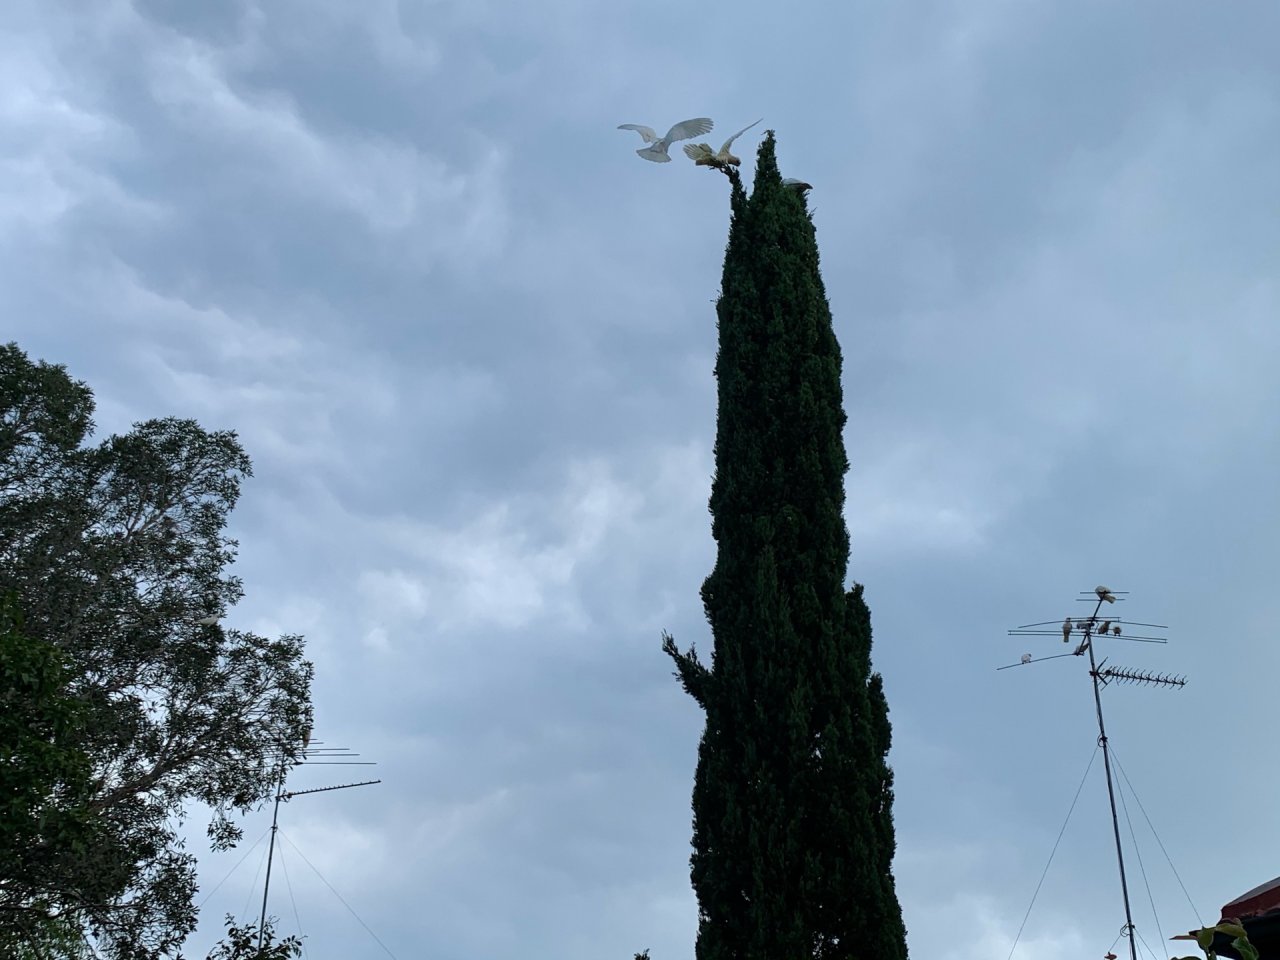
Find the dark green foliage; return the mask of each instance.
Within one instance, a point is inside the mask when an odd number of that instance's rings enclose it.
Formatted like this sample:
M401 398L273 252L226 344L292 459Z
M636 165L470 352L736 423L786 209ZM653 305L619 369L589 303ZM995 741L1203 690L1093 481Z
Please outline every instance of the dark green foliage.
M150 420L94 446L84 445L92 428L93 394L58 366L31 362L15 344L0 347L0 586L17 594L27 638L56 649L67 670L66 692L79 703L79 718L64 745L89 757L91 792L86 804L97 830L81 854L84 874L101 884L94 902L79 902L61 885L40 889L34 874L21 906L55 916L73 908L110 958L151 958L179 944L196 923L194 858L182 848L177 833L186 804L196 799L216 810L208 833L216 849L233 845L241 832L226 814L251 809L271 793L280 762L299 758L303 728L309 727L311 665L304 660L301 637L266 638L197 622L208 615L220 615L242 595L240 582L225 572L237 546L222 533L251 464L232 432L207 432L192 420Z
M86 713L82 703L65 692L70 676L53 645L26 637L13 593L0 596L0 956L40 955L28 945L55 945L64 950L80 942L78 923L88 904L121 895L127 878L120 873L93 869L93 853L110 844L109 831L92 810L92 767L89 756L75 744Z
M802 195L782 186L770 133L760 147L754 191L748 199L735 171L730 171L732 220L717 311L721 343L716 366L719 406L711 507L718 560L701 593L715 641L710 668L663 638L683 686L707 712L694 789L692 880L700 905L698 960L787 960L865 957L900 960L906 956L905 934L890 868L894 850L889 720L880 678L871 672L871 628L861 586L844 589L850 543L843 517L845 472L840 352L821 280L815 233Z
M302 944L299 938L291 936L276 943L271 917L267 919L263 926L260 948L257 924L250 923L238 928L229 913L224 919L228 930L226 937L208 954L206 960L287 960L301 956Z

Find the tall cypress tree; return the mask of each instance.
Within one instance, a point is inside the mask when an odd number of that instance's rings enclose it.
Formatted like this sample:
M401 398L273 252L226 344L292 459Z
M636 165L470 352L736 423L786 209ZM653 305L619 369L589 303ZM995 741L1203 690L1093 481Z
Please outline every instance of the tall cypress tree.
M663 636L682 684L707 713L693 793L692 881L699 903L698 960L784 960L854 958L906 960L905 932L891 872L894 844L888 710L879 675L872 673L870 616L860 584L845 590L850 538L843 518L845 457L840 354L822 281L814 228L802 193L782 185L771 131L761 144L751 197L730 167L732 217L717 311L719 332L716 467L710 504L718 550L715 568L703 584L702 597L715 642L710 667Z

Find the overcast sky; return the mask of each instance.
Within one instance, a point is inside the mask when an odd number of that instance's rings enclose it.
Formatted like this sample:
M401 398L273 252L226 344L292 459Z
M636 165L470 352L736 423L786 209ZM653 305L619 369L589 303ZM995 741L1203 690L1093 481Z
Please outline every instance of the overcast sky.
M727 228L727 182L685 161L646 164L619 125L714 117L712 142L763 116L738 143L748 177L762 131L775 129L782 173L811 181L823 272L845 358L851 577L865 584L894 724L898 888L915 958L1006 958L1097 740L1087 672L1074 658L996 673L1021 655L1063 652L1056 638L1010 639L1008 627L1092 611L1072 598L1099 583L1130 592L1120 614L1170 626L1168 647L1113 642L1102 652L1121 665L1188 674L1185 691L1111 687L1104 700L1116 753L1195 906L1187 900L1132 798L1128 801L1159 927L1134 853L1129 862L1136 924L1153 955L1239 893L1280 873L1273 710L1280 659L1280 377L1280 7L1270 0L863 2L811 5L563 0L6 1L0 28L0 334L93 386L101 436L167 414L238 431L256 467L233 519L247 595L227 623L271 635L303 632L315 664L316 739L357 750L377 767L303 767L289 782L297 790L380 776L381 785L296 798L283 809L270 908L316 960L387 955L301 857L305 857L398 959L626 960L647 946L656 960L692 959L697 907L688 880L690 793L702 716L671 676L659 633L710 649L698 591L715 558L706 505L713 466L715 300ZM1101 959L1124 924L1100 759L1094 766L1014 956ZM256 920L269 809L249 819L241 849L201 859L202 900L248 850L244 863L206 901L187 955L202 958L230 912Z

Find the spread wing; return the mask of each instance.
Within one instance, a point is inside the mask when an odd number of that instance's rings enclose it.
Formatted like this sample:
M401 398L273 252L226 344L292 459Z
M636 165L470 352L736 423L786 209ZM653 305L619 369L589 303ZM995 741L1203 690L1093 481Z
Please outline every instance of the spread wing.
M628 123L619 125L618 129L623 130L632 130L638 132L643 139L645 143L652 143L657 139L657 135L653 128L644 125L632 124Z
M699 143L697 144L686 144L683 148L683 152L691 159L696 161L700 159L712 157L713 155L711 148L707 143Z
M733 142L744 133L762 121L763 118L761 118L734 134L730 138L723 143L720 153L728 153Z
M708 118L696 118L683 121L672 126L664 139L669 143L680 140L690 139L698 136L702 136L710 132L714 125L713 121Z

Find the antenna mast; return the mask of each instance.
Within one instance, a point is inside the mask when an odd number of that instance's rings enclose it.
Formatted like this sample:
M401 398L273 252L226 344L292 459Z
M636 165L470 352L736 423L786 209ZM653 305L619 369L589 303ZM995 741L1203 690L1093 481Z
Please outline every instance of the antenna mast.
M1128 937L1131 960L1137 960L1136 946L1117 810L1108 743L1101 702L1100 690L1113 680L1179 689L1186 684L1185 678L1105 665L1106 659L1099 663L1095 660L1094 641L1105 636L1147 643L1168 643L1163 637L1131 635L1123 637L1121 624L1163 631L1166 626L1127 621L1117 618L1102 619L1099 615L1104 602L1110 604L1125 600L1124 591L1116 592L1099 585L1093 592L1085 591L1077 600L1081 602L1096 602L1093 614L1085 618L1066 617L1059 628L1064 642L1069 642L1073 632L1083 635L1073 652L1034 658L1026 653L1019 663L996 669L1004 669L1061 657L1088 655L1099 733L1098 742L1102 750L1126 922L1123 933ZM1060 632L1050 628L1054 621L1026 625L1009 630L1010 636L1050 636Z

